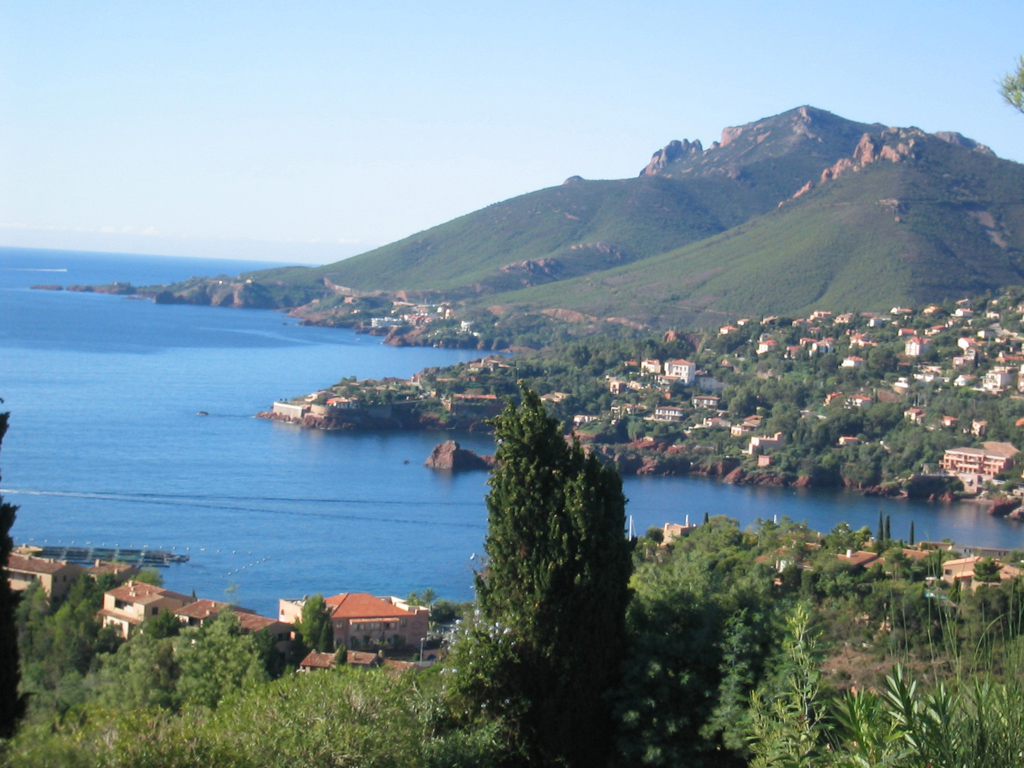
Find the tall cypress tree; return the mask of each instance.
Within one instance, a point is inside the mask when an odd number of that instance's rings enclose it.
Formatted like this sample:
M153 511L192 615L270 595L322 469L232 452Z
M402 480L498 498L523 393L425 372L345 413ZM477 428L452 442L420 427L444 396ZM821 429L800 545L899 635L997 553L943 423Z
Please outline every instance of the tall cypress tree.
M450 688L457 715L469 719L482 713L503 720L518 737L523 756L533 765L601 766L607 764L613 751L611 714L607 694L616 682L625 636L625 610L629 598L630 550L624 535L625 503L618 471L585 454L578 441L566 442L557 420L547 415L537 394L522 385L522 406L510 403L494 423L498 444L488 497L489 529L485 545L487 562L475 580L481 621L456 645L449 666L455 672Z
M322 594L316 593L306 600L302 608L301 617L297 627L303 643L312 650L325 653L335 651L334 634L329 609L325 603Z
M18 721L25 712L26 698L18 693L20 677L15 611L16 599L4 574L0 581L0 737L9 738L14 734ZM10 531L15 519L16 506L3 502L0 496L0 568L6 569L7 561L13 547ZM0 418L0 444L7 430L9 413L1 413Z

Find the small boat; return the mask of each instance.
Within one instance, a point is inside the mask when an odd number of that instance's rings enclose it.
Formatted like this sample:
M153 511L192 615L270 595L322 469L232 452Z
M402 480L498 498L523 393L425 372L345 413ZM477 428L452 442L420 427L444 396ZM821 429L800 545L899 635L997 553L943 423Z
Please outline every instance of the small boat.
M204 410L201 410L196 413L197 416L209 416L208 412Z

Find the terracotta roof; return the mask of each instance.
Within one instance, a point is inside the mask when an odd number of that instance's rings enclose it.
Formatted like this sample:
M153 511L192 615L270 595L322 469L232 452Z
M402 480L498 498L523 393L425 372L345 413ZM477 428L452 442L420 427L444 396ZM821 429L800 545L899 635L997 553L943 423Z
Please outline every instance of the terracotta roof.
M300 662L300 667L309 667L321 669L329 669L336 666L335 653L323 653L312 651Z
M411 670L415 671L420 669L420 667L417 663L413 662L391 659L385 659L384 662L385 667L394 670L402 672Z
M960 447L947 449L948 453L985 457L1011 458L1018 452L1016 448L1009 443L985 442L982 448L968 447Z
M904 548L902 551L903 555L914 560L921 560L929 556L931 552L925 550Z
M964 558L954 559L946 561L942 564L944 568L953 566L968 565L973 564L982 559L980 556L970 556Z
M118 621L133 625L138 625L142 620L138 617L118 611L113 611L106 609L101 609L98 613L99 616L112 618Z
M26 556L11 553L8 557L7 568L13 571L21 571L25 572L53 574L68 566L70 564L64 561ZM74 566L78 569L82 566Z
M347 651L347 663L351 665L360 665L365 666L376 665L380 663L380 657L375 653L355 651Z
M131 581L106 593L121 601L136 603L152 602L157 599L164 598L176 599L186 603L192 602L192 597L141 582Z
M276 620L253 613L237 613L240 625L243 631L248 632L257 632L270 626L276 624L284 624Z
M361 619L366 618L408 618L412 613L396 606L387 600L375 597L367 593L343 593L323 599L325 604L331 607L331 618Z
M849 556L842 554L837 555L838 558L854 566L865 566L879 559L880 556L876 553L864 551L855 551Z
M175 615L191 619L204 620L216 615L226 608L232 610L241 620L243 616L251 615L255 613L252 609L243 608L229 603L207 599L199 599L175 611Z
M89 574L96 576L106 573L116 575L130 571L138 572L138 567L126 563L102 561L98 561L93 565L86 569Z

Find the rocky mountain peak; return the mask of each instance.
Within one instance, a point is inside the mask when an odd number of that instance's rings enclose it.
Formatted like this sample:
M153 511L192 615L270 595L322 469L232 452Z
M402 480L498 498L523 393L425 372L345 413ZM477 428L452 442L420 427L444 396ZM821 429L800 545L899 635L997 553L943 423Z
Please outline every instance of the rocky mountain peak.
M780 114L742 125L723 128L720 140L705 150L698 142L674 141L655 154L648 165L640 172L640 176L656 175L681 177L685 174L700 176L723 173L733 173L729 169L740 169L769 159L800 154L822 158L826 161L814 171L815 175L826 165L849 156L861 135L867 131L882 131L886 126L849 121L826 111L805 105Z
M681 141L677 140L672 141L662 149L654 153L649 164L640 172L639 176L648 176L655 175L662 171L668 164L677 159L689 156L700 156L704 151L700 141L696 139L693 143L685 139Z
M942 131L932 134L942 140L954 145L963 147L987 156L995 156L995 153L987 146L967 137L957 132L951 132Z

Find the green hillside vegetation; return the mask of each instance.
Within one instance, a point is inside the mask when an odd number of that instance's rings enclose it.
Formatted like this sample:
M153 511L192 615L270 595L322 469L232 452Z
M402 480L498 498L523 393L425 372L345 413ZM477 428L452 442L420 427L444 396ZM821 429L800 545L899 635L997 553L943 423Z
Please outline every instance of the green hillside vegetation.
M273 279L289 282L328 279L334 283L362 290L428 289L450 291L501 277L500 268L523 261L557 258L567 275L605 268L659 253L680 243L696 241L727 229L760 205L755 196L727 194L722 182L678 184L654 177L621 181L570 180L562 186L542 190L502 202L400 241L338 263L320 268L273 274ZM577 247L588 244L605 244L612 253L603 255L598 248Z
M642 766L919 766L956 765L1017 766L1024 748L1022 670L1021 577L1006 578L1001 561L982 560L974 573L981 584L946 582L936 577L955 551L911 548L885 525L879 536L841 524L823 535L788 520L761 520L746 530L724 516L711 515L673 543L657 528L633 543L631 595L625 614L627 646L621 657L622 682L607 693L615 715L608 734L615 742L605 761L576 765ZM0 740L3 765L157 768L215 766L345 766L502 767L552 764L522 759L523 734L506 715L477 709L470 725L461 724L446 692L462 672L451 660L422 673L340 668L307 674L265 666L270 638L241 634L230 610L205 626L166 633L154 626L122 643L99 630L95 617L101 589L84 575L63 603L53 606L33 587L19 612L19 638L25 663L47 669L48 693L32 697L30 713L13 740ZM850 549L879 558L860 567L845 555Z
M249 273L237 280L196 280L149 293L159 300L229 306L295 308L310 322L355 327L380 314L372 302L390 299L436 305L447 302L459 319L483 320L492 306L501 317L564 308L592 317L625 319L658 327L703 327L737 315L802 313L813 308L874 310L981 294L1024 282L1024 166L995 157L987 148L955 133L927 134L915 128L894 128L851 121L808 106L722 132L722 140L706 150L697 142L673 142L655 154L638 178L590 182L575 176L561 185L500 202L373 251L319 268L294 267Z
M967 175L965 150L934 138L918 145L919 159L893 163L881 161L823 184L778 209L711 238L631 264L552 286L541 286L488 299L503 306L533 309L557 306L600 317L618 315L658 326L691 325L712 309L718 317L703 318L704 324L721 319L721 315L799 313L826 307L834 310L875 309L973 294L1020 282L1024 269L1024 244L1017 235L1024 212L1024 192L1019 165L989 157L970 158L975 175Z

